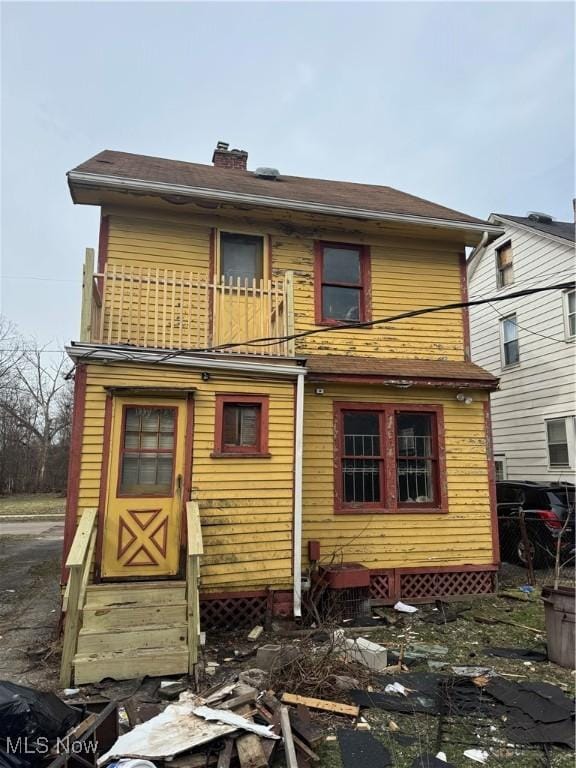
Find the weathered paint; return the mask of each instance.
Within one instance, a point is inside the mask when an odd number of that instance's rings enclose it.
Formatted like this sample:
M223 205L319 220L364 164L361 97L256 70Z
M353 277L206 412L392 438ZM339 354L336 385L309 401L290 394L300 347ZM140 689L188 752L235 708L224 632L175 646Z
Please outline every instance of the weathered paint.
M487 396L481 392L472 392L473 404L466 405L457 401L454 393L415 388L404 390L392 387L337 385L325 385L323 395L315 395L312 387L308 387L305 403L303 537L302 545L303 561L308 562L308 540L320 540L322 562L359 562L372 569L493 563L490 491L486 460L486 438L483 405ZM333 403L338 402L441 405L443 411L446 457L447 512L349 513L334 513L334 438Z
M194 449L190 495L200 503L205 555L202 560L202 590L239 588L246 589L268 586L291 588L294 394L292 381L269 380L265 381L211 372L209 382L203 382L199 371L130 365L104 365L88 364L87 371L85 418L82 442L78 513L87 507L98 506L100 494L101 466L104 444L105 411L107 394L105 387L122 386L196 387L193 441ZM219 393L256 394L268 395L270 415L268 443L270 458L249 458L238 456L211 458L214 446L215 396ZM111 451L110 462L118 461Z
M296 333L316 328L314 293L314 247L318 239L331 240L320 230L314 234L279 234L274 218L252 224L211 216L163 217L159 212L141 211L137 213L109 212L107 251L109 265L161 267L178 270L190 270L209 278L211 267L211 228L260 234L267 231L273 276L280 276L287 270L294 270L294 325ZM371 313L373 318L383 318L405 311L460 301L462 296L461 275L461 248L455 244L431 243L413 238L364 234L356 232L347 236L347 242L369 246L371 283ZM452 310L410 319L377 328L340 331L330 328L326 332L297 341L296 354L335 354L459 360L464 359L464 318L461 310ZM209 306L201 306L201 312L209 312ZM341 232L337 241L343 242Z

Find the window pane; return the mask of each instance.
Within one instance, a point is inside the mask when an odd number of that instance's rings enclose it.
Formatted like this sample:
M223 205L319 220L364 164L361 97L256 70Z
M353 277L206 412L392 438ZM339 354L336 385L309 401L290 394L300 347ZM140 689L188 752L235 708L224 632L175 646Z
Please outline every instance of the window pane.
M142 431L151 432L157 432L159 423L159 415L158 410L154 409L141 409L141 427Z
M323 286L322 293L322 317L325 319L332 319L350 322L358 321L360 318L360 299L361 289L336 287L330 286Z
M568 320L569 328L569 332L570 336L576 336L576 314L570 314Z
M323 282L331 282L361 284L360 255L358 249L351 249L332 247L324 247L323 252Z
M261 237L227 233L221 233L221 276L236 281L239 277L241 281L255 279L260 280L263 276L263 241Z
M136 408L128 408L126 411L126 421L125 426L126 430L136 431L140 431L140 409Z
M504 319L502 322L503 326L503 336L504 342L512 341L517 339L517 332L516 315Z
M223 410L223 446L251 447L258 448L258 432L260 416L260 405L225 404Z
M566 443L567 441L566 423L564 419L556 419L558 420L549 421L547 422L548 442L553 443L559 442L562 443Z
M511 341L504 344L504 349L505 365L511 365L519 362L519 348L518 341Z
M397 456L413 456L428 457L434 455L432 438L433 434L433 416L426 414L417 414L401 413L396 415L397 451Z
M376 460L344 459L342 469L343 476L342 481L344 492L344 501L348 503L375 503L381 501L380 486L380 482L381 462Z
M568 312L572 314L572 313L576 313L576 291L571 291L567 294L568 298L567 300L568 302Z
M434 501L433 465L432 460L405 459L398 458L397 472L398 500L401 503L430 503Z
M125 432L124 447L128 449L137 449L141 446L139 444L140 440L140 436L139 432Z
M567 444L554 444L549 446L550 465L554 466L569 466L569 456Z
M348 456L380 456L379 417L377 413L357 411L345 413L343 418L344 440L344 453Z
M174 445L174 435L171 433L162 432L159 436L159 442L158 447L165 450L172 449Z

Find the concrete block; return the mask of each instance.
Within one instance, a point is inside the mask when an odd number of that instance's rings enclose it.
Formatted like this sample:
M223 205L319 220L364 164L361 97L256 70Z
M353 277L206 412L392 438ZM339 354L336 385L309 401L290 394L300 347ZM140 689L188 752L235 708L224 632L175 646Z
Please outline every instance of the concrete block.
M378 644L372 642L364 638L346 638L343 642L343 648L347 657L362 664L373 671L379 671L385 669L388 661L386 648Z

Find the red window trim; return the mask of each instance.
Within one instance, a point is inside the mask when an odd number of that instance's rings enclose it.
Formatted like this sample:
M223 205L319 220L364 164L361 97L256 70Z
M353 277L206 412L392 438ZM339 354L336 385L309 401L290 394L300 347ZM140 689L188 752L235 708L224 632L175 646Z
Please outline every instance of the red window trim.
M335 401L333 405L334 411L334 514L405 514L448 513L448 506L445 437L442 405L386 403ZM381 413L381 430L385 437L384 444L384 469L382 481L383 503L351 504L343 501L341 462L343 458L341 435L342 419L342 412L351 410L375 411ZM438 500L437 504L412 505L408 503L400 503L397 499L395 414L411 411L434 414L436 427L437 470L434 482Z
M140 402L138 403L126 403L122 405L122 422L120 438L118 463L116 498L171 498L174 494L174 476L177 452L178 428L178 406L159 405ZM141 454L152 453L169 453L173 456L172 469L172 473L170 481L170 492L159 494L135 494L123 493L121 489L122 473L124 454L126 452L124 446L126 427L126 412L128 408L145 408L168 410L174 411L174 441L172 449L149 449L129 450L128 452Z
M211 455L212 458L269 458L268 445L269 419L269 395L251 395L228 393L226 394L217 394L215 404L215 421L214 450ZM257 447L227 446L223 444L223 420L224 406L228 404L251 404L260 406L260 416L257 427Z
M323 318L322 314L323 264L324 248L329 247L352 249L357 250L360 256L361 283L359 285L328 283L332 285L340 285L344 287L361 287L360 306L360 318L359 323L371 321L371 277L370 250L369 246L361 244L326 241L314 241L314 291L315 313L315 324L323 326L336 326L347 324L345 321Z

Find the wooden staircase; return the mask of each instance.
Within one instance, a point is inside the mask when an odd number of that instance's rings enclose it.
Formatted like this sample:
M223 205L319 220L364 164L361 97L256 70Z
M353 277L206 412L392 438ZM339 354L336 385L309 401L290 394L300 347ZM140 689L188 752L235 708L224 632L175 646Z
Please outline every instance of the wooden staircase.
M82 615L82 624L73 661L73 677L76 684L96 682L108 677L116 679L129 679L137 677L145 670L145 674L152 676L168 675L188 672L188 639L186 582L181 581L122 584L88 585Z
M199 637L199 610L198 591L199 557L202 552L198 505L190 501L187 505L187 567L186 580L106 583L90 583L96 531L96 509L84 510L67 561L69 577L64 603L65 619L60 682L62 686L98 682L105 678L121 680L139 677L191 673L197 660Z

